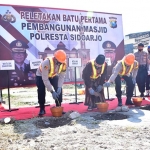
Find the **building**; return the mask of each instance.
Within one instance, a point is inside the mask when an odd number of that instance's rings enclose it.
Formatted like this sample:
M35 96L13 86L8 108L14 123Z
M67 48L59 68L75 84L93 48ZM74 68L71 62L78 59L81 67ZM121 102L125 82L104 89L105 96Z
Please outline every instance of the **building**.
M147 49L148 44L149 46L150 40L150 31L146 31L148 32L144 32L134 33L126 35L124 40L125 46L125 54L132 53L137 51L137 47L139 43L143 43L144 45L144 51L148 50Z
M132 43L130 44L125 44L124 48L125 52L125 55L131 53L133 53L133 44Z

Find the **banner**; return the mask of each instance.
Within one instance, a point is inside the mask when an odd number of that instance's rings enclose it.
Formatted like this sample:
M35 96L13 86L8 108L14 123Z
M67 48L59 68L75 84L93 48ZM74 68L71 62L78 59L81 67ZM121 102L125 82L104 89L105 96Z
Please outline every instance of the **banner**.
M82 71L86 64L90 59L95 59L98 54L103 54L106 56L106 60L109 64L108 69L108 78L111 74L112 69L116 62L124 56L124 40L123 36L122 15L118 14L114 14L94 12L71 10L58 9L50 8L44 8L24 6L6 6L2 5L4 6L0 6L0 60L15 60L15 70L10 71L9 77L11 82L11 87L27 86L35 84L36 69L31 65L30 61L39 61L39 59L43 59L48 56L52 56L56 51L60 49L64 50L67 54L67 58L81 58L82 62L82 66L77 68L77 81L82 83ZM74 67L68 67L65 79L65 83L70 83L74 82ZM0 71L0 88L6 88L7 79L5 71Z

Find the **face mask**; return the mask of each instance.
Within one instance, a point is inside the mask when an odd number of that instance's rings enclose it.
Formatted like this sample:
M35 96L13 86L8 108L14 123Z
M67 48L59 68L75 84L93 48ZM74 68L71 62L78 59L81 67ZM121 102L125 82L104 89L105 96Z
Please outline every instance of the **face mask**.
M60 66L62 63L61 63L57 61L56 64Z
M142 51L144 49L139 49L137 50Z

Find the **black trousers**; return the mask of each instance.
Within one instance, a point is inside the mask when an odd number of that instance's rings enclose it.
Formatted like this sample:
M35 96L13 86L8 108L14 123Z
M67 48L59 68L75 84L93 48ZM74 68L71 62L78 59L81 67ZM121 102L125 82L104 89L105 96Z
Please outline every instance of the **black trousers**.
M45 107L44 106L45 102L46 91L45 86L44 84L41 76L36 76L36 83L38 90L37 88L38 98L38 102L40 105L41 106ZM55 91L57 92L58 86L58 76L53 77L55 78L49 78L49 80ZM62 98L62 89L61 92L59 96L58 101L56 100L55 99L56 106L59 106L60 103L61 106ZM57 102L59 101L59 103Z
M146 82L146 90L150 90L150 75L147 75Z
M122 76L123 80L124 79L126 83L126 93L127 97L132 97L133 95L134 85L132 79L132 77L131 76L127 77L129 76ZM118 75L115 80L115 86L116 94L117 98L121 98L122 94L121 87L121 77L119 75Z
M140 66L138 70L138 71L137 75L136 80L138 87L140 93L144 93L145 91L145 87L147 75L147 70L146 66Z

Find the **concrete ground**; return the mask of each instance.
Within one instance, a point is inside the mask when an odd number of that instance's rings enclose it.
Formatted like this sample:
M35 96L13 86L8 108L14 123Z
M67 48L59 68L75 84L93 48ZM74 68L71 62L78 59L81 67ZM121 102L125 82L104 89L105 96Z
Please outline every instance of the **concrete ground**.
M117 114L122 114L130 116L126 119L120 120L95 120L94 116L102 114L99 112L90 112L82 114L80 117L75 119L69 124L55 128L38 128L34 123L35 121L39 122L42 118L35 118L27 120L16 121L15 123L6 125L0 124L0 136L1 134L0 143L0 149L7 150L17 149L28 150L35 150L39 149L46 150L52 149L53 150L71 150L75 149L82 150L102 150L106 149L113 150L149 150L150 144L149 140L150 138L150 133L149 129L150 123L150 111L141 109L137 108L130 108L128 112L117 112ZM28 106L32 106L37 104L37 98L36 87L32 88L24 88L12 89L10 90L11 98L11 105L14 107L18 106L21 107ZM75 96L66 95L69 94L74 95L74 87L72 86L69 87L65 86L64 89L63 102L66 103L75 101ZM50 93L46 92L46 97L47 103L54 103ZM115 90L114 86L109 88L110 97L115 97ZM6 88L3 92L3 99L8 103L7 92ZM53 117L44 117L45 121L46 124L49 118L51 124L53 119L57 119ZM77 95L78 101L84 101L84 95ZM114 113L114 110L111 110L104 114ZM105 87L105 94L107 97L107 90ZM136 90L138 96L138 90ZM122 87L122 91L124 90Z

